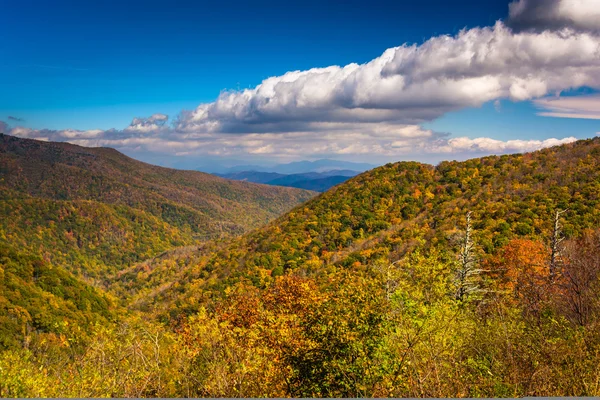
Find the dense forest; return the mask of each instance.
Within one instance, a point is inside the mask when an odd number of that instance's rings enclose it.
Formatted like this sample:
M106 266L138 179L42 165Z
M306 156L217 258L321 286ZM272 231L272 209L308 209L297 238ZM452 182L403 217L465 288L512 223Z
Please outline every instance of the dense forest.
M296 205L314 196L313 192L230 181L194 171L178 171L149 165L133 160L114 150L105 148L86 148L64 143L50 143L0 135L0 258L0 347L12 347L29 341L31 334L62 333L69 325L82 328L85 335L96 322L105 325L126 311L118 307L119 299L100 287L107 277L117 273L137 262L151 258L174 247L197 244L212 239L235 235L261 225Z
M64 143L49 143L0 135L0 215L10 217L0 220L0 240L46 258L88 279L98 279L136 261L142 261L174 247L194 244L211 239L239 234L262 225L296 205L312 197L315 192L230 181L196 171L181 171L153 166L132 159L110 148L86 148Z
M144 165L143 172L134 172L112 161L99 168L94 160L103 151L120 160L116 152L77 148L83 172L108 168L124 177L111 181L114 199L91 183L81 189L74 178L49 161L42 177L29 172L43 156L32 150L30 168L18 159L5 137L0 167L3 225L0 236L0 396L157 397L492 397L600 395L600 137L526 154L484 157L463 162L444 162L434 166L411 162L389 164L361 174L249 232L205 240L200 231L177 221L189 221L188 212L202 208L185 196L187 172L175 173ZM158 186L171 182L169 193L182 201L165 216L155 204L174 201ZM312 193L272 188L271 196L283 193L297 200ZM116 250L109 240L120 232L126 239ZM43 188L57 176L64 176L57 187ZM144 182L152 188L141 192L135 182ZM18 172L30 180L13 178ZM86 265L84 277L78 264Z

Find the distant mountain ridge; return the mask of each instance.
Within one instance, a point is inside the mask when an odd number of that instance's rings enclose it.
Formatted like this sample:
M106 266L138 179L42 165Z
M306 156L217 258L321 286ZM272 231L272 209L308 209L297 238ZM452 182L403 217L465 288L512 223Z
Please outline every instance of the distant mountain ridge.
M296 180L290 183L280 183L281 186L293 187L301 189L311 190L319 192L324 192L330 189L335 186L347 181L351 177L344 176L335 175L322 178L300 180Z
M228 179L252 182L278 186L292 187L323 192L334 186L339 184L360 173L359 171L345 170L330 170L322 172L310 172L294 174L285 174L270 172L248 171L244 171L227 174L215 174L218 176Z

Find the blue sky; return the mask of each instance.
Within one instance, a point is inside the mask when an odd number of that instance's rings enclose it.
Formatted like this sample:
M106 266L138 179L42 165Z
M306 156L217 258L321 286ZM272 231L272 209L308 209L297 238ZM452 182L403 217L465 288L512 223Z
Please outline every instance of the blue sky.
M333 1L324 5L322 1L283 2L279 1L240 2L166 1L4 1L0 39L0 85L8 95L0 97L0 116L18 114L36 128L106 129L127 126L135 115L144 116L159 112L170 114L215 99L221 90L255 86L265 78L290 71L368 61L380 55L385 49L407 42L421 42L435 34L454 33L467 26L488 25L506 14L507 1L491 1L483 8L478 1L463 1L449 13L444 1L395 2Z
M0 21L0 118L13 128L20 127L36 130L125 130L135 117L149 117L155 114L168 115L170 125L182 110L194 110L199 104L215 102L222 91L240 91L254 88L267 78L280 76L291 71L366 63L382 55L385 50L405 43L420 45L441 35L457 36L463 28L493 27L496 21L508 19L509 1L487 0L440 1L428 0L406 2L362 1L243 2L163 1L0 1L2 10ZM600 119L541 117L535 99L554 95L556 87L570 95L596 94L595 74L585 82L587 90L567 91L572 84L548 84L548 90L521 99L520 95L483 97L446 106L443 111L420 115L413 121L404 115L395 126L413 125L435 132L435 138L463 137L482 137L504 141L515 139L535 140L591 137L600 131ZM297 152L283 156L265 141L263 146L250 152L211 150L210 155L224 160L289 159L330 157L374 162L380 157L363 150L354 153L347 145L317 154ZM161 151L142 146L133 147L114 145L125 152L149 160ZM190 159L204 154L179 151L168 156ZM254 133L236 125L231 132L222 127L218 132L228 135L234 132ZM406 158L410 153L386 154L385 160ZM50 134L51 141L61 137L77 142L71 137ZM272 135L285 133L285 127L279 126ZM313 123L328 122L327 117L319 116ZM389 123L387 117L374 123ZM233 139L218 146L230 146ZM558 5L562 0L548 0ZM389 109L375 104L374 108ZM298 116L289 118L297 123ZM295 126L289 131L301 131Z
M540 139L551 137L575 136L579 139L593 137L596 132L600 132L600 120L590 119L577 119L559 118L539 116L539 108L530 102L515 102L507 100L499 102L499 106L493 102L488 102L481 107L464 109L456 112L451 112L423 126L429 128L452 133L453 135L474 137L483 135L493 138L506 140L527 138Z

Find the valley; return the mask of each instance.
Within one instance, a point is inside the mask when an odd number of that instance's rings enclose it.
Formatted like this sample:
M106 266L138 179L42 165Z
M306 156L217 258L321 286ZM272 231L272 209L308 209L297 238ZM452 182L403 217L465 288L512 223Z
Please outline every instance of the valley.
M0 398L555 398L600 398L600 0L257 1L86 1L4 1L0 10Z
M277 397L454 397L597 394L600 304L600 138L586 140L533 152L440 163L435 166L414 162L391 163L359 174L321 194L302 190L227 180L196 172L171 170L140 163L114 151L4 137L0 143L0 201L3 218L0 228L0 319L0 393L4 396L116 396Z

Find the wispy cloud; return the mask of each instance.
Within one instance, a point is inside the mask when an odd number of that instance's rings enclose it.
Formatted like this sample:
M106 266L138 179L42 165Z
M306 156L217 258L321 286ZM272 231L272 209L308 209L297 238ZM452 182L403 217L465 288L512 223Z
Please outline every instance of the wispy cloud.
M309 155L315 157L362 155L387 158L434 154L472 153L477 154L501 153L530 151L575 141L574 137L559 139L533 140L512 140L504 141L483 137L473 139L465 137L452 138L447 134L424 129L417 125L407 125L403 126L377 123L369 123L358 125L350 123L319 123L310 130L291 132L261 133L243 133L233 134L198 132L181 132L174 130L166 130L150 133L139 129L134 135L130 130L91 130L85 131L63 130L36 130L25 128L13 128L10 133L19 137L58 141L66 141L88 147L112 147L135 152L142 151L184 156L197 156L204 155L228 157L237 157L247 155L262 155L277 159L301 159Z
M542 110L537 115L549 117L584 119L600 119L600 95L589 95L587 96L575 96L538 99L534 101L535 105Z

